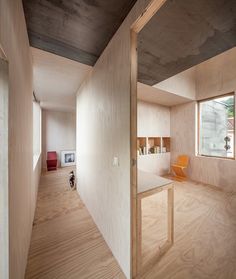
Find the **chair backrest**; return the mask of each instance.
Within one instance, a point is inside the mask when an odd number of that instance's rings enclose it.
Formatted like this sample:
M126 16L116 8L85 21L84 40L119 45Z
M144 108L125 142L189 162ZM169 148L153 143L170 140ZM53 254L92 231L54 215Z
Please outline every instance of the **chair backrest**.
M189 157L186 155L180 155L179 157L178 155L177 164L183 167L187 167L189 162Z
M47 153L47 160L56 160L57 159L57 155L56 151L50 151L48 152Z

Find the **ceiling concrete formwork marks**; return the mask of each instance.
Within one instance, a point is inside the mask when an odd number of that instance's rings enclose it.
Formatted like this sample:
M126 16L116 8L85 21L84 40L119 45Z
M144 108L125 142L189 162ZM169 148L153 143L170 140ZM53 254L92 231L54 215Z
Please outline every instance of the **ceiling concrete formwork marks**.
M23 0L25 14L28 32L31 46L83 63L87 65L93 66L118 28L129 12L137 0L110 0L108 1L100 0Z
M163 6L141 31L138 36L138 56L139 60L138 79L139 81L148 85L154 85L164 80L198 64L236 46L236 1L234 0L177 0L167 0Z

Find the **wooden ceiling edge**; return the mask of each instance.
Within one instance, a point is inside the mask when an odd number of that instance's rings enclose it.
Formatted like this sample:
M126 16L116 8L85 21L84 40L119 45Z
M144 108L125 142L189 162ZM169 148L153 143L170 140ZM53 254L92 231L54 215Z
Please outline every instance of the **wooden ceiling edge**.
M138 238L139 230L138 232L137 221L138 214L137 211L137 93L138 71L137 44L137 35L162 6L167 0L152 0L146 8L137 19L131 26L130 33L131 42L130 51L131 56L130 61L130 112L131 110L130 119L130 189L131 211L131 261L130 278L136 278L139 276L138 271L137 261L139 248Z
M168 0L152 0L146 8L141 14L136 21L132 24L131 28L135 33L139 33L143 28L150 20L163 5Z

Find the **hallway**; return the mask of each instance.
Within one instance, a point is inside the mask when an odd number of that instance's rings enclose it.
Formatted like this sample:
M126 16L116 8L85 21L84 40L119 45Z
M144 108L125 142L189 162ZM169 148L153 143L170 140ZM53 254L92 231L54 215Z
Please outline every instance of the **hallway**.
M28 261L25 279L41 278L40 279L68 278L66 279L79 278L103 278L125 278L119 266L93 221L89 213L79 197L76 191L70 191L68 187L68 174L71 168L58 169L60 170L42 174L39 188L37 206L35 216Z

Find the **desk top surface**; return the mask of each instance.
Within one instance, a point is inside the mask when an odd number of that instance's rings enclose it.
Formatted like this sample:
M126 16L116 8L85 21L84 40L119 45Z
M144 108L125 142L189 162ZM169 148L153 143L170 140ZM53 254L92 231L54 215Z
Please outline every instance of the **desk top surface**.
M174 183L173 182L172 180L164 178L154 174L139 170L138 171L138 194L141 193L160 187L170 184Z

